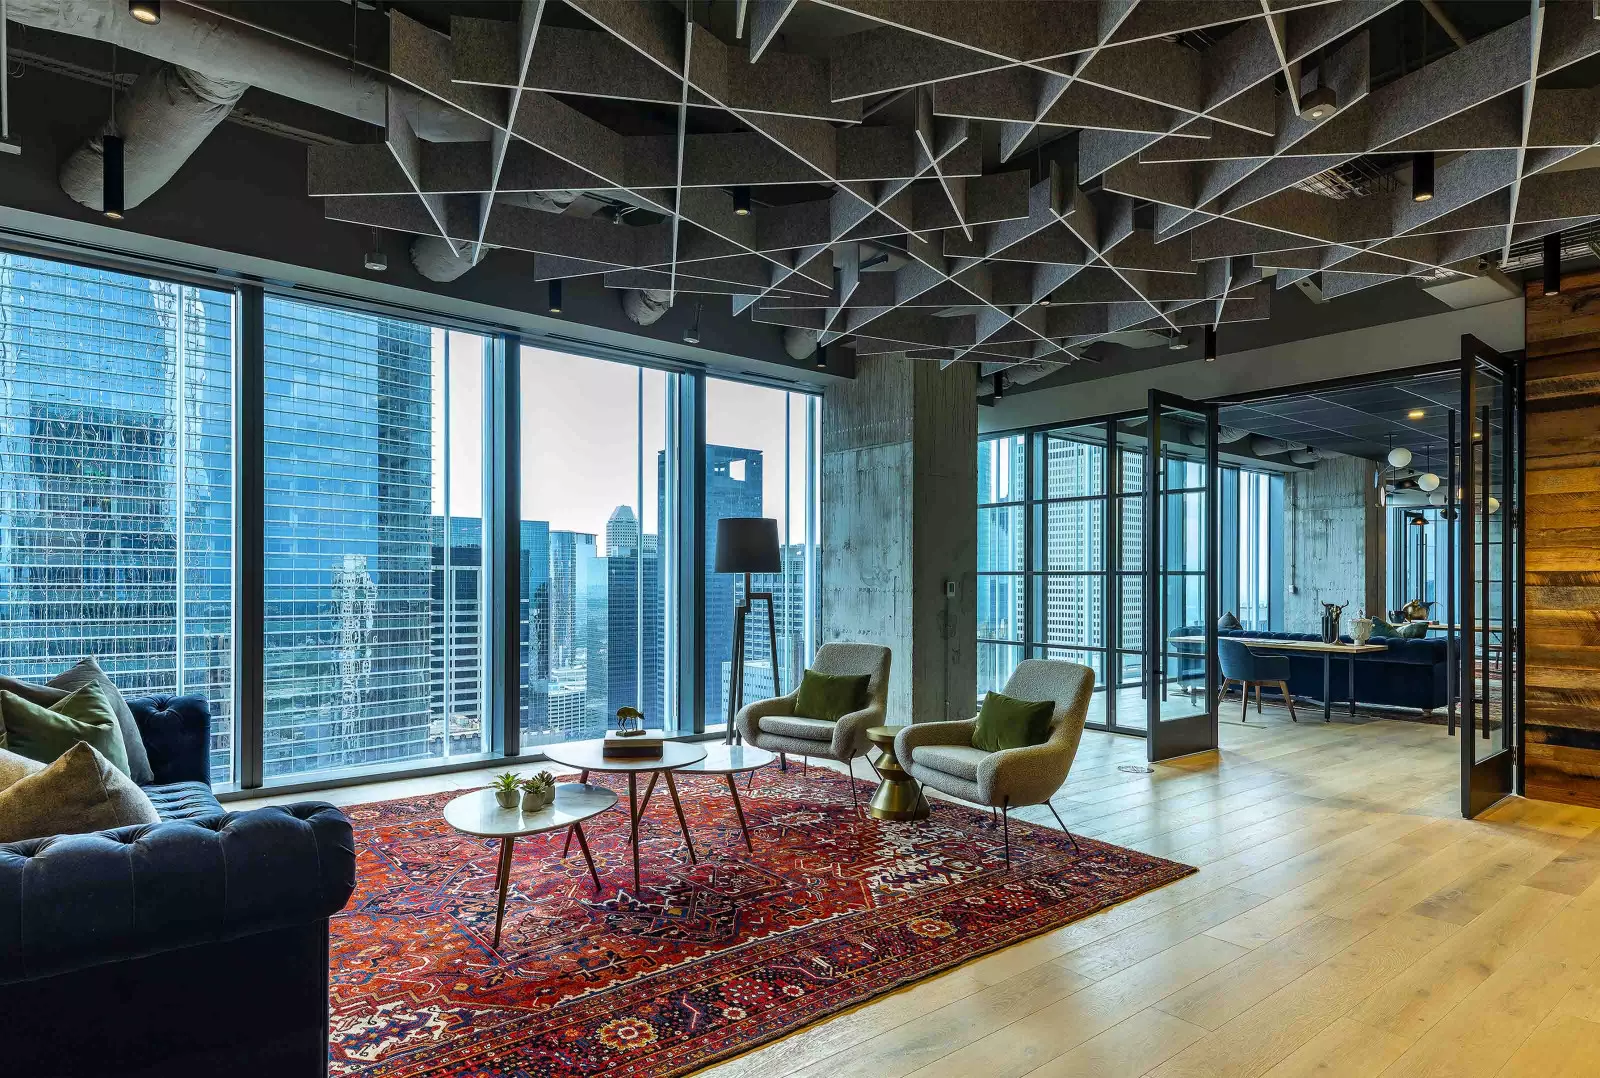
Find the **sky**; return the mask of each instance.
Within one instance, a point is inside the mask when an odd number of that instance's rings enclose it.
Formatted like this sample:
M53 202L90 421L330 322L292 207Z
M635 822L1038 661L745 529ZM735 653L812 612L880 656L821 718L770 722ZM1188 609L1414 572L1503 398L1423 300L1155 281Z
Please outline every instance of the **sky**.
M657 531L656 457L664 446L668 373L527 346L522 349L522 518L548 521L552 530L588 532L603 538L607 519L619 504L632 505L648 533ZM793 543L804 539L805 443L805 395L729 381L707 379L707 422L709 443L762 450L765 460L763 495L764 514L780 519L780 528ZM483 338L463 331L434 331L435 415L444 413L448 367L449 440L449 499L453 515L478 518L482 511ZM444 424L436 424L434 435L434 511L444 506ZM791 513L784 514L785 415L793 448L789 455ZM643 466L644 504L638 498L641 461Z

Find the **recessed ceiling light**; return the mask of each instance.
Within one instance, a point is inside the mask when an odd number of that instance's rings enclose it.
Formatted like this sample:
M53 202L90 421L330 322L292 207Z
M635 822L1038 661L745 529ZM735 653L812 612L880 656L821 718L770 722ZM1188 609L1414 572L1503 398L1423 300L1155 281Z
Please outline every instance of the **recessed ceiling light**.
M1412 420L1418 420L1425 417L1425 411L1421 409L1413 409L1407 412L1407 417Z

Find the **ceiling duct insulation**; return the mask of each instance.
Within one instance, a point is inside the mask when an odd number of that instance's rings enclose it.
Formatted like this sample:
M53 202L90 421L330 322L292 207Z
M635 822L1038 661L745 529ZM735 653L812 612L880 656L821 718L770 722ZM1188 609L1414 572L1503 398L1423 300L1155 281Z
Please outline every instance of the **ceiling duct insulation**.
M1324 458L1324 452L1313 447L1293 450L1289 453L1289 460L1293 463L1303 465L1311 465Z
M1250 449L1253 454L1259 457L1276 456L1310 448L1300 443L1293 443L1274 438L1259 436L1254 436L1250 442Z
M649 326L660 320L672 306L672 294L666 289L628 289L621 292L621 304L625 314L632 322L642 326Z
M246 83L221 79L168 63L141 77L129 92L117 100L114 124L84 142L62 165L59 180L64 191L77 202L93 210L103 211L103 135L116 132L124 139L124 202L127 207L138 206L167 183L218 124L225 120L248 87Z
M466 245L470 250L457 251L440 236L419 236L413 240L410 253L413 266L423 276L432 281L444 283L456 280L480 262L483 249L480 245Z
M387 124L388 80L381 74L351 66L349 62L261 29L183 3L166 5L159 23L150 26L129 17L125 0L7 0L7 18L21 25L104 42L221 80L240 82L384 128ZM489 126L459 110L422 94L407 94L405 106L413 131L425 141L446 142L487 141Z
M786 353L792 358L799 360L805 359L816 353L821 331L798 327L787 327L783 333L783 343Z

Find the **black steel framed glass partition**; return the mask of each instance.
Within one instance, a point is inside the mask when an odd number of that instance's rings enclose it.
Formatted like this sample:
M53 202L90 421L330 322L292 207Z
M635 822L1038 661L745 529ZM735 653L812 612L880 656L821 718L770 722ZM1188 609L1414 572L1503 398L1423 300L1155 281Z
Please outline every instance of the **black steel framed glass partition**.
M1146 625L1147 414L985 438L979 443L977 697L1001 687L1019 660L1029 657L1063 658L1090 666L1096 674L1088 724L1099 729L1135 734L1147 733ZM1270 598L1282 583L1281 476L1229 466L1218 470L1217 505L1238 528L1220 527L1218 596L1264 630L1281 622L1281 603ZM1203 525L1203 514L1188 514L1180 489L1189 484L1175 471L1175 511L1167 513L1167 529L1176 531L1164 548L1182 560L1190 543L1203 559L1205 546L1193 531ZM1171 604L1171 633L1186 627L1203 632L1201 613L1185 600ZM1164 576L1169 589L1203 576L1204 565L1172 565ZM1203 596L1203 589L1189 586L1183 595ZM1168 468L1190 467L1173 458ZM1189 703L1188 686L1179 703Z
M779 654L746 655L790 685L816 645L819 396L797 387L738 382L639 356L572 354L502 328L200 277L190 283L0 248L0 674L41 680L92 654L126 693L201 693L213 707L212 778L219 790L302 786L480 764L558 740L597 735L621 703L641 705L653 726L691 737L717 722L728 641L708 632L710 533L719 514L778 516L785 539L784 571L758 583L779 596Z

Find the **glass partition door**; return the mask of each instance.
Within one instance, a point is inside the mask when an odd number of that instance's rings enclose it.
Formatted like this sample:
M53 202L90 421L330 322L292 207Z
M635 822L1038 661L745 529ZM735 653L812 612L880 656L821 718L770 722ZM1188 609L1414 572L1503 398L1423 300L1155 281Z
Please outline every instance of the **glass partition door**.
M1459 436L1460 481L1456 511L1460 571L1459 629L1454 630L1462 743L1462 812L1469 819L1516 791L1517 697L1515 592L1518 536L1514 518L1520 502L1517 389L1510 362L1469 335L1463 338L1461 408L1456 425Z
M1144 660L1148 758L1153 762L1213 749L1217 746L1215 674L1217 557L1215 539L1217 531L1216 408L1151 390L1146 425L1144 584Z

